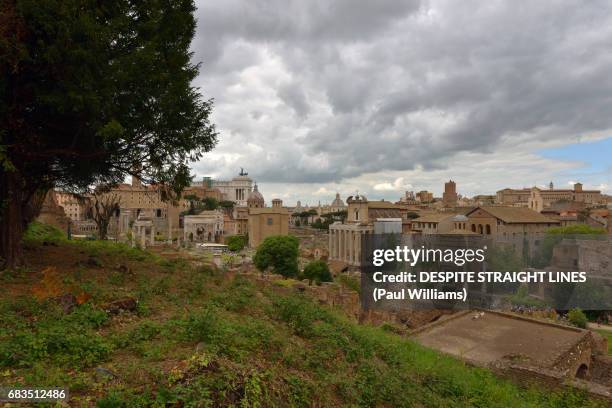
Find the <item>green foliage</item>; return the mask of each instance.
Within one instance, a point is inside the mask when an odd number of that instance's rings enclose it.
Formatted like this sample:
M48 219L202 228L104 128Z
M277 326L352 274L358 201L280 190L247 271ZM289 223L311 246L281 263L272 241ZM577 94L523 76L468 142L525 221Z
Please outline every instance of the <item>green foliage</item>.
M579 308L576 308L569 311L567 316L570 323L577 327L582 328L586 328L588 321L587 317L586 316L583 311Z
M608 347L608 355L612 356L612 331L605 330L601 329L603 330L597 330L597 332L605 338L607 339Z
M183 258L175 258L171 259L163 258L158 261L159 265L169 272L174 272L178 270L188 268L190 267L187 261Z
M199 68L191 59L191 42L195 32L195 3L191 0L180 0L168 2L115 2L105 7L74 1L48 1L22 0L3 3L0 12L3 32L16 34L0 36L0 127L2 131L0 145L0 183L7 187L0 190L0 204L9 198L20 204L19 208L0 206L1 229L9 223L29 222L39 208L30 208L32 197L53 187L85 192L93 185L114 185L122 183L128 173L136 173L146 183L165 187L160 190L163 199L175 198L191 181L189 164L197 161L217 143L217 132L209 119L212 112L212 100L206 100L192 82L199 75ZM2 257L12 264L16 255L2 244ZM18 243L22 238L20 228L10 235L1 235Z
M558 244L565 238L574 238L578 236L582 239L598 239L605 238L606 231L602 228L597 228L584 224L578 224L576 225L550 228L546 231L546 235L542 241L540 250L536 255L533 261L535 267L542 268L550 265L554 247Z
M51 243L58 244L66 241L66 235L59 229L51 225L41 223L36 221L29 224L24 234L23 239L24 244L31 245L45 243Z
M534 307L543 308L547 306L545 302L541 301L541 300L530 296L528 292L528 286L524 284L519 286L514 294L508 297L508 299L513 305Z
M107 321L107 315L103 311L97 310L88 305L79 306L72 314L62 315L62 311L46 312L37 323L35 328L26 326L12 332L4 341L0 342L0 366L13 367L30 366L38 362L49 361L60 364L66 364L73 367L80 367L89 366L108 357L112 349L111 344L94 331L100 327Z
M223 208L234 208L235 204L233 201L229 200L223 200L219 201L219 206Z
M218 208L219 204L218 200L213 197L205 197L202 201L204 209L207 210L214 210Z
M321 260L316 260L308 263L305 267L303 273L304 278L308 279L311 285L313 281L318 284L322 282L332 282L333 278L329 270L329 268L326 262Z
M314 228L320 229L323 230L328 230L330 224L334 221L330 218L318 218L310 225Z
M547 235L601 235L606 233L605 229L601 228L593 227L589 225L585 224L578 224L562 227L554 227L547 230Z
M116 259L128 259L134 261L147 261L145 260L161 261L161 258L157 255L149 252L138 247L134 248L127 244L104 240L72 240L69 244L79 250L84 252L93 257L103 256Z
M268 236L259 246L253 260L256 267L262 272L271 269L274 273L279 274L285 277L296 277L298 274L298 262L297 262L299 246L299 240L293 236L279 236Z
M361 286L360 281L358 278L352 277L342 273L340 273L337 277L337 279L341 284L354 291L358 293L362 292L361 291Z
M300 336L307 337L314 335L314 324L319 319L327 315L321 310L313 306L313 304L298 297L284 297L274 301L273 308L274 306L273 315L283 321L292 329L294 333Z
M228 245L228 249L231 251L235 252L240 251L246 247L247 241L246 236L242 235L234 235L226 238L226 244Z
M0 374L4 382L28 385L65 385L70 387L74 405L91 405L93 400L101 407L192 406L268 407L357 406L404 407L420 406L529 407L594 407L598 405L583 392L554 392L520 388L495 376L489 370L468 366L463 362L420 346L402 335L402 329L389 324L378 327L359 324L339 310L321 305L307 295L297 293L287 285L262 285L250 276L238 274L232 279L213 272L209 266L177 268L170 275L156 258L130 262L130 269L141 284L130 288L131 278L124 288L111 287L106 279L90 280L101 292L146 291L147 314L122 314L112 319L104 312L88 305L80 306L67 316L52 302L38 302L30 297L0 297ZM119 382L93 383L92 364L108 367L120 377ZM83 274L101 274L103 269L84 267ZM203 285L193 297L193 285L198 280ZM106 254L100 250L98 256L108 265ZM168 296L168 292L177 292L185 296ZM67 246L67 250L75 250L81 247Z
M190 208L188 210L181 213L183 215L194 215L199 214L203 211L208 211L217 209L220 205L217 199L213 197L206 197L201 200L196 196L191 194L184 197L185 199L189 201Z

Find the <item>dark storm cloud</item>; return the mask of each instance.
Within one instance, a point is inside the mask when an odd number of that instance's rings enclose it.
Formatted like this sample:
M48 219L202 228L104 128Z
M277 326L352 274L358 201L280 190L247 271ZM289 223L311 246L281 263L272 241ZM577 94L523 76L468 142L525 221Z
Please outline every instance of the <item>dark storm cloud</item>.
M549 1L545 2L519 1L406 1L206 1L198 3L198 33L193 45L196 60L204 62L199 84L216 99L215 120L221 130L221 143L210 159L196 166L197 172L231 174L238 163L252 169L261 181L304 182L329 182L387 170L440 169L460 152L495 152L503 156L502 147L520 143L566 142L584 134L612 129L612 75L612 2Z

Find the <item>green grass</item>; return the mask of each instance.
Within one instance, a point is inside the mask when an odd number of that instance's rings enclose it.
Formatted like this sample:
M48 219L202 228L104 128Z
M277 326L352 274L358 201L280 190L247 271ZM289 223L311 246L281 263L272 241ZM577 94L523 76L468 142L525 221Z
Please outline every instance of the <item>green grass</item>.
M40 244L44 242L58 244L67 241L66 235L59 229L53 226L37 222L32 222L25 231L22 241L27 245L33 245Z
M132 258L133 276L119 281L106 268L80 269L80 274L97 276L99 292L135 296L140 300L138 312L111 317L96 307L97 297L66 315L50 301L40 302L28 296L0 296L0 371L4 385L68 386L75 405L92 400L100 407L185 406L286 407L346 407L580 407L599 406L580 391L557 393L534 389L523 389L496 377L488 370L466 366L463 362L421 346L396 334L392 330L357 324L340 311L324 306L289 288L274 285L262 286L240 275L230 280L209 267L194 268L183 262L162 262L146 253L142 258L115 244L88 244L84 247L60 242L69 251L94 248L103 265L109 265L117 253ZM95 366L102 366L115 372L121 381L109 382L95 376Z
M604 337L607 338L608 346L608 354L611 355L612 355L612 332L604 330L595 330Z

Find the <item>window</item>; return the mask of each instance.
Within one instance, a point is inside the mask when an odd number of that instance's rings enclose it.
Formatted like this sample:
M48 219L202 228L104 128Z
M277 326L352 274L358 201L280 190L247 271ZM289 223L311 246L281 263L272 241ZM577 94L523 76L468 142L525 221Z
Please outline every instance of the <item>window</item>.
M359 220L359 211L357 208L355 211L355 220Z
M273 220L270 216L267 220L267 225L273 225Z

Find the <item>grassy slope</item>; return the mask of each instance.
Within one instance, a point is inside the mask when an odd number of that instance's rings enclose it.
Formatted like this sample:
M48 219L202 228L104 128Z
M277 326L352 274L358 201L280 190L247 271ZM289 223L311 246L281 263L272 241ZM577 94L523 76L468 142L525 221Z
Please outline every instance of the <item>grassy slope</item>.
M606 338L607 338L608 342L608 354L611 355L612 355L612 332L604 330L595 330L599 333Z
M485 370L468 367L455 359L441 355L379 328L358 325L338 311L320 306L287 288L258 286L244 277L225 277L206 266L195 267L180 261L166 261L144 252L114 244L93 242L67 243L57 238L54 245L41 245L42 236L28 242L29 269L3 274L0 283L7 289L0 294L0 382L4 384L68 385L75 405L97 405L102 407L160 405L179 401L188 406L233 406L250 407L291 406L421 406L578 407L596 405L578 393L553 394L536 390L524 390L495 377ZM51 301L38 302L28 294L28 288L42 279L40 271L50 263L61 271L61 284L75 292L86 291L92 298L67 316ZM140 301L138 312L111 317L93 305L127 295L136 296ZM112 370L119 379L104 378L95 372L96 365ZM129 266L130 272L119 272L119 265Z

